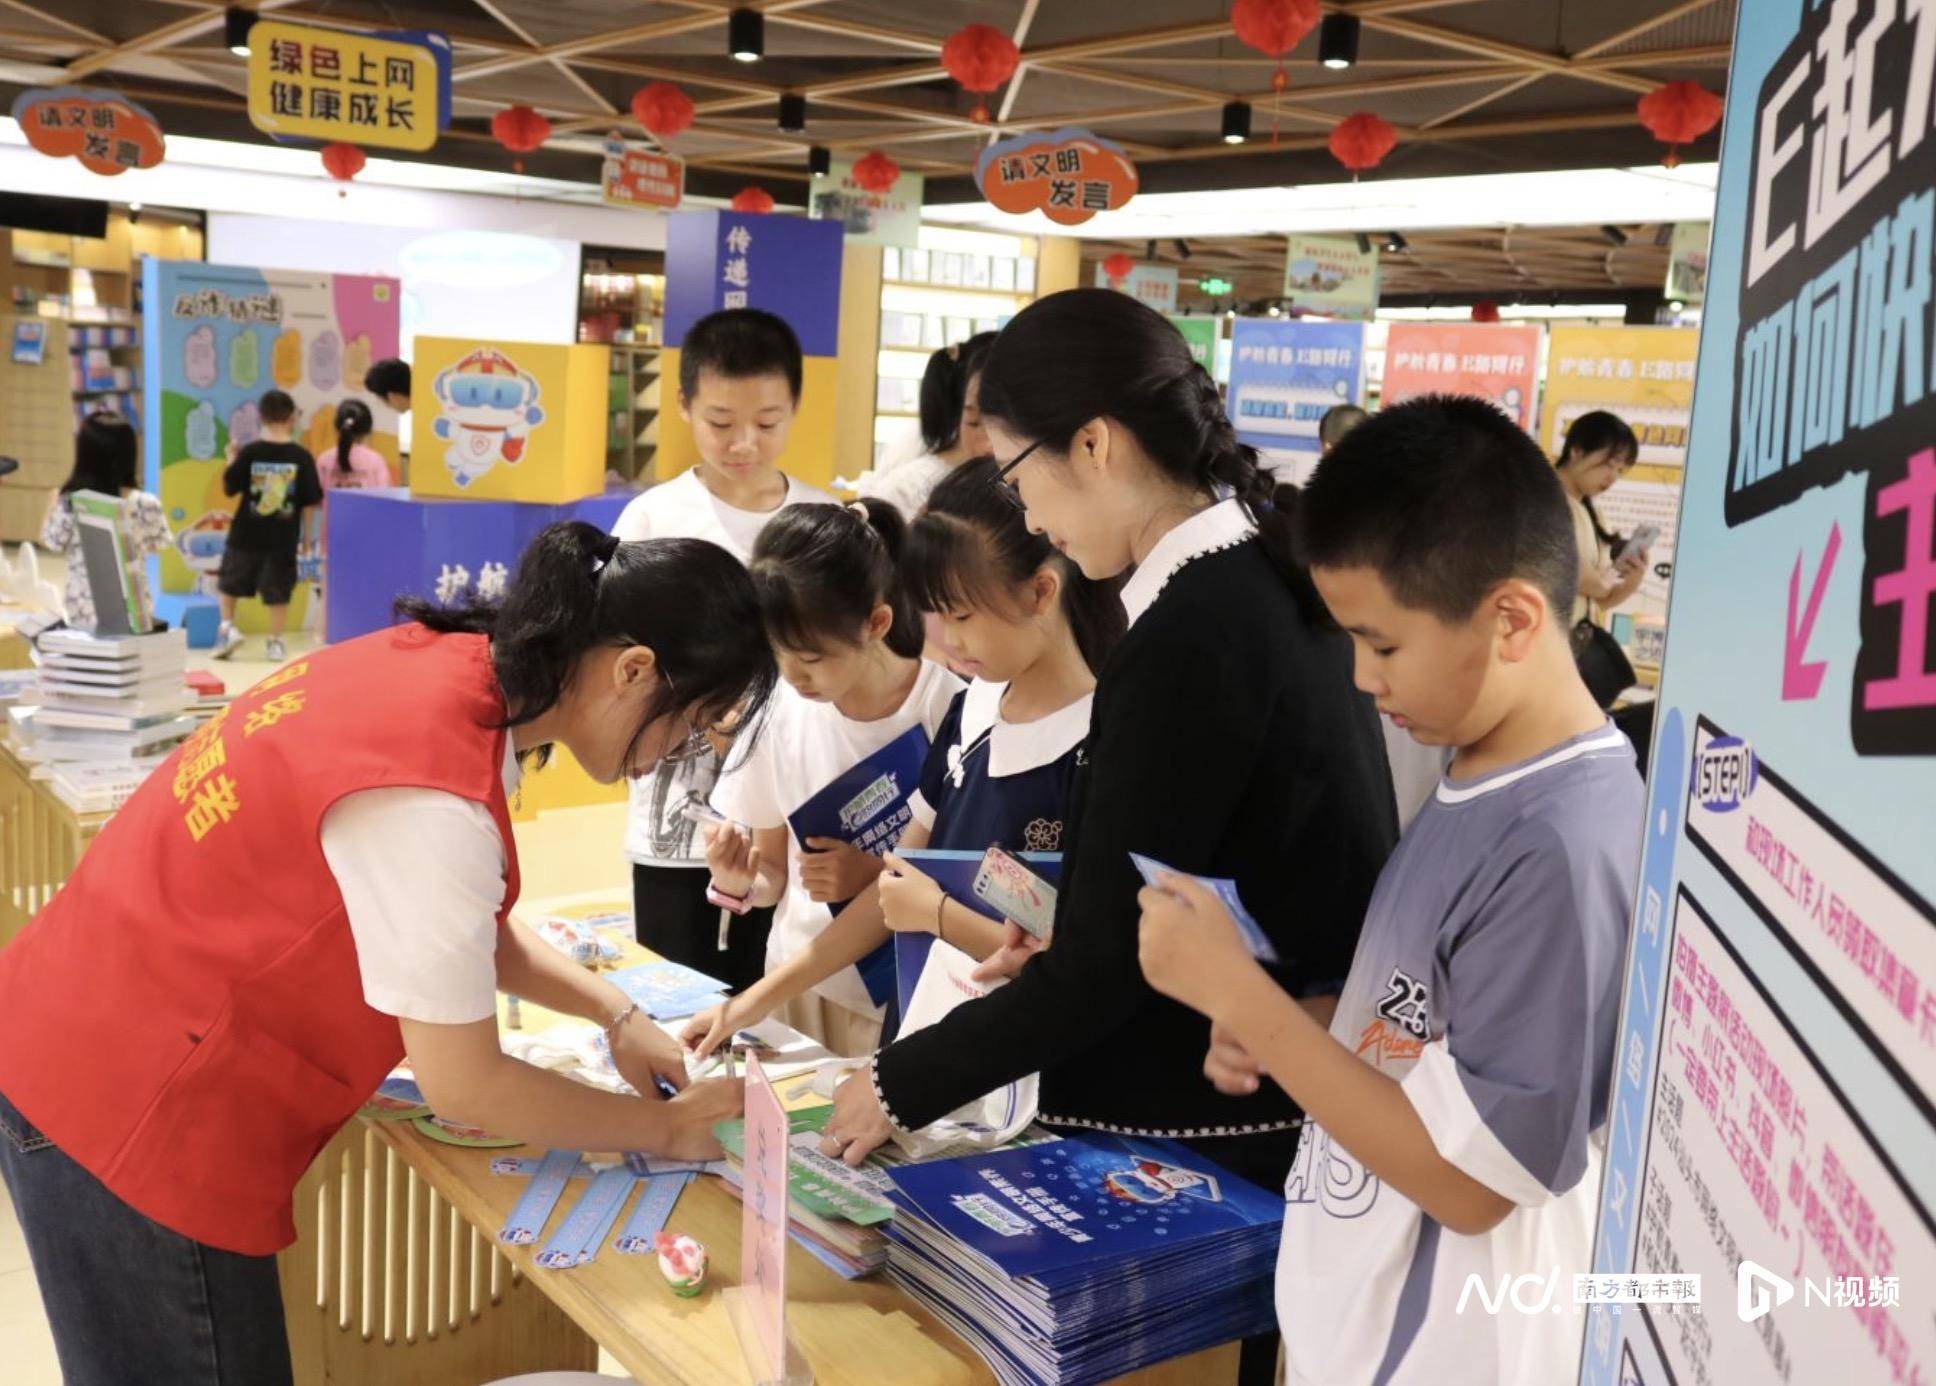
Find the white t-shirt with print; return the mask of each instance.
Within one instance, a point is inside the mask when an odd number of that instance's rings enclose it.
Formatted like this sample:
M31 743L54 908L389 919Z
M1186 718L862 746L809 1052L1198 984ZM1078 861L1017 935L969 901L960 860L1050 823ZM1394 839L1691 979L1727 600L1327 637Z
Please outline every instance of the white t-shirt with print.
M764 513L727 505L707 491L694 468L641 494L627 505L611 532L627 543L652 538L695 538L717 543L745 564L761 529L785 506L806 503L837 503L831 495L790 477L782 505ZM718 776L718 764L711 757L674 764L629 782L625 854L634 863L647 866L703 867L704 853L696 825L682 813L689 798L708 799Z
M788 827L789 852L787 882L776 909L767 949L766 968L770 972L796 955L832 920L829 906L812 901L795 868L802 847L788 824L788 816L841 774L918 724L933 739L964 683L941 665L922 659L913 688L895 712L870 722L849 719L830 703L809 701L783 683L776 693L755 747L722 777L712 799L715 807L728 817L755 830ZM856 968L849 966L814 988L827 1000L863 1015L879 1015Z

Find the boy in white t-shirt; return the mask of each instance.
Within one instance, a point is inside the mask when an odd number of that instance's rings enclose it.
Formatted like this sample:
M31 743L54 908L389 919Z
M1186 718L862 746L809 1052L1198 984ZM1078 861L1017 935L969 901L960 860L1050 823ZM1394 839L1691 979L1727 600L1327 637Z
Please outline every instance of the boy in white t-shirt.
M1490 402L1439 395L1395 405L1357 427L1322 463L1300 499L1298 520L1314 583L1357 647L1357 684L1420 743L1457 749L1448 770L1382 870L1341 996L1299 1004L1251 958L1226 910L1196 883L1169 877L1143 893L1141 960L1150 984L1213 1018L1207 1076L1228 1094L1274 1080L1306 1111L1307 1125L1288 1179L1276 1292L1289 1386L1548 1386L1577 1376L1584 1312L1489 1314L1461 1302L1468 1284L1533 1273L1566 1287L1589 1266L1625 946L1639 859L1645 795L1630 745L1580 681L1568 640L1577 565L1564 497L1538 447Z
M831 503L834 498L783 473L778 465L799 405L804 370L797 336L783 319L758 309L731 309L707 315L690 328L681 346L678 402L701 459L698 465L636 497L623 511L612 532L623 541L676 537L703 539L718 544L745 563L763 526L785 506L808 502ZM709 798L721 769L717 755L661 769L631 784L625 851L633 864L636 931L640 942L664 956L725 981L738 991L762 975L771 909L722 922L721 910L706 899L705 850L685 805Z

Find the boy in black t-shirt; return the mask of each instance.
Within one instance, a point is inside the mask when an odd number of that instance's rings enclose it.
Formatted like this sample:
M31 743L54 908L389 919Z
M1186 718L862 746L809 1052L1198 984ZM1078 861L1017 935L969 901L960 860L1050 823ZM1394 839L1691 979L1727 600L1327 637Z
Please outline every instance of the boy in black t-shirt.
M312 454L293 440L297 411L293 399L284 391L271 389L257 401L263 435L233 452L224 476L224 493L241 498L226 544L217 580L223 619L213 656L227 660L243 643L234 623L237 601L258 596L268 609L270 624L267 652L269 660L280 663L288 656L283 640L289 605L297 580L299 547L309 538L323 494Z

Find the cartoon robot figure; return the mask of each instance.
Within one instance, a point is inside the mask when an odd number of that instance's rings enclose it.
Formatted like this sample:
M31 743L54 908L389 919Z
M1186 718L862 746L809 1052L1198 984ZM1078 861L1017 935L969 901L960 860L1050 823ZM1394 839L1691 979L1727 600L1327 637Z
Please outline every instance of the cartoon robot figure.
M544 411L538 406L539 382L498 350L482 347L438 375L432 387L443 413L434 423L435 435L451 442L444 458L456 485L463 489L487 474L501 462L515 466L523 456L527 434L544 420Z
M1146 1205L1158 1205L1169 1202L1180 1195L1210 1202L1222 1202L1218 1181L1212 1176L1149 1158L1138 1158L1129 1168L1110 1171L1105 1177L1103 1187L1112 1196L1127 1202Z

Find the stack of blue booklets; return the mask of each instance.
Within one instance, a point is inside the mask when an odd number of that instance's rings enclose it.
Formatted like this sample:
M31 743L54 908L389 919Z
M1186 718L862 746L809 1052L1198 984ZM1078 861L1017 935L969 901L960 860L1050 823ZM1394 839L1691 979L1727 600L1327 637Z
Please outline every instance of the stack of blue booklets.
M896 1215L889 1227L889 1277L979 1350L1004 1384L1101 1382L1169 1358L1267 1331L1274 1326L1273 1275L1282 1217L1282 1198L1244 1182L1175 1142L1087 1133L1054 1142L890 1169Z

